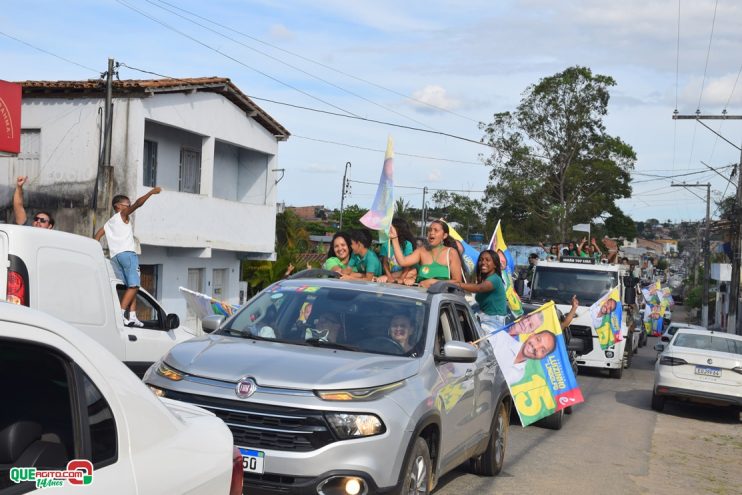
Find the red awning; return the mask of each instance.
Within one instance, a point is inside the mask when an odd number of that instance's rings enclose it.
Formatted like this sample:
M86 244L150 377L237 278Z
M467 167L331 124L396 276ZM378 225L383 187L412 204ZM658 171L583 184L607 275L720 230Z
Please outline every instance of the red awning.
M20 148L21 118L21 85L0 80L0 152L15 154L19 154Z

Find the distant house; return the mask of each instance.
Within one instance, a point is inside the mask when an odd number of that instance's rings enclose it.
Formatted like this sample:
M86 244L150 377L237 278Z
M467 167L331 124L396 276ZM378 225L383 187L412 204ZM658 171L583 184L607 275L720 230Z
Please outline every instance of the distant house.
M115 81L113 88L113 133L110 170L98 166L102 145L104 86L101 80L75 81L23 81L21 152L16 158L0 158L0 165L8 171L0 180L0 217L12 222L10 203L16 175L27 175L26 202L31 211L42 208L52 211L59 229L89 236L112 215L110 202L114 194L126 194L133 200L157 184L165 189L134 215L135 232L141 248L142 285L158 296L167 310L177 313L193 326L196 317L188 312L177 287L182 286L238 304L241 259L275 260L276 170L278 166L278 143L290 137L288 131L226 78L209 78Z

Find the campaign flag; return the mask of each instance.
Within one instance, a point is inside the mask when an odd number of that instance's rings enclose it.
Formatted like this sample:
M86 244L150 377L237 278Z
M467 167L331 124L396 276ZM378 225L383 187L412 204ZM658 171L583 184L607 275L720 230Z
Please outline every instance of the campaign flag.
M615 287L596 301L590 308L590 313L592 322L597 334L602 351L612 347L623 339L621 334L622 314L622 305L620 300L619 289Z
M447 223L449 230L449 235L455 240L460 242L463 248L463 253L462 255L464 263L464 270L468 273L475 273L478 260L480 253L463 239L460 235L451 225ZM440 219L440 220L444 222L446 220Z
M642 289L642 293L646 303L646 307L644 311L644 325L646 333L655 336L659 336L663 333L664 315L668 307L674 305L670 289L662 287L658 280L656 284L652 284Z
M21 115L22 88L20 84L0 80L0 153L8 153L14 155L20 153Z
M371 208L360 220L361 223L370 229L379 231L379 243L388 243L388 236L394 212L393 187L393 142L390 135L388 138L384 161L376 194Z
M585 401L572 369L560 323L553 301L549 301L538 309L489 334L487 338L491 345L500 369L507 383L521 422L524 427L565 408Z
M502 233L500 221L499 220L489 244L488 249L494 250L498 255L501 264L503 283L504 281L506 299L511 312L516 318L523 314L522 304L520 298L515 290L512 279L515 268L515 263L511 254L504 240Z
M573 225L572 230L574 231L585 232L590 233L590 224L575 224L577 225Z
M188 307L201 319L207 316L216 315L230 316L240 307L223 301L221 301L205 294L193 291L183 287L178 287L186 302Z

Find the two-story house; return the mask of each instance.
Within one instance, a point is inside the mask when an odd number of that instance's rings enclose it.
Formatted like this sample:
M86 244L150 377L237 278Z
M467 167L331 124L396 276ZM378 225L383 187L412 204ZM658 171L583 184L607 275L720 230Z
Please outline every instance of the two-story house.
M104 81L23 81L21 153L15 158L0 158L0 166L8 172L0 175L0 218L13 221L11 201L17 175L30 176L24 194L29 215L40 208L53 212L59 229L90 237L112 214L110 202L114 194L126 194L133 200L158 184L164 189L134 214L134 232L139 242L142 285L158 296L167 310L177 313L192 326L195 322L177 288L183 286L237 304L239 295L240 261L244 259L275 259L275 227L278 142L288 139L290 133L225 77L184 79L115 81L113 86L111 159L109 168L98 165L103 149L105 86Z

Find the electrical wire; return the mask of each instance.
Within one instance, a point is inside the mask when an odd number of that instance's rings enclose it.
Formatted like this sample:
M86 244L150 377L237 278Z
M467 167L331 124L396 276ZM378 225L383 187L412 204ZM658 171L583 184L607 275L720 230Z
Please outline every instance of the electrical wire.
M416 123L425 127L432 129L432 127L411 117L347 89L289 63L282 60L263 51L259 50L236 39L189 18L172 10L162 6L151 0L144 0L148 3L156 7L166 11L180 18L192 23L224 38L286 66L291 68L348 94Z
M66 62L95 73L102 77L101 71L92 68L71 60L49 51L41 48L4 32L0 31L0 35L2 35L13 40L41 52L59 59Z
M712 22L708 47L704 70L699 98L697 108L697 112L700 112L701 103L705 82L709 60L715 25L715 21L717 12L718 4L718 0L716 0Z
M386 150L365 147L339 142L292 134L292 138L298 138L323 143L336 145L350 148L382 153ZM436 157L414 154L400 152L395 150L393 154L429 160L462 164L483 166L483 162L478 162L458 160Z
M434 109L454 115L472 122L479 123L479 121L453 111L413 97L368 80L343 71L323 63L302 55L285 49L220 23L163 0L156 0L161 3L165 4L173 8L237 34L290 55L332 71L342 75L356 80L383 90L419 104L427 106Z
M491 144L448 133L398 124L394 123L338 113L289 103L271 99L263 98L252 95L246 95L252 99L290 107L303 110L345 118L357 120L409 130L443 136L491 148L495 148ZM181 79L138 68L122 63L120 65L133 70L177 81L184 81Z
M448 192L471 193L484 193L487 191L481 190L473 190L471 189L461 190L445 188L434 188L428 187L410 186L406 186L395 184L393 186L394 188L407 189L422 190L427 189L427 191L444 191ZM378 181L374 182L354 180L349 180L349 182L362 184L369 185L373 185L378 186Z
M160 20L128 4L123 0L114 0L119 4L159 24L167 29L172 31L226 58L271 80L322 103L352 116L358 117L357 115L347 110L322 99L281 80L247 64L236 58L208 44L203 42L192 36L179 30Z

